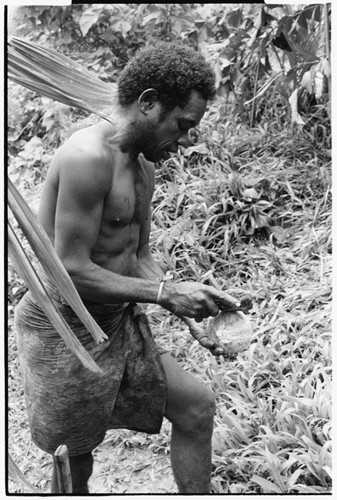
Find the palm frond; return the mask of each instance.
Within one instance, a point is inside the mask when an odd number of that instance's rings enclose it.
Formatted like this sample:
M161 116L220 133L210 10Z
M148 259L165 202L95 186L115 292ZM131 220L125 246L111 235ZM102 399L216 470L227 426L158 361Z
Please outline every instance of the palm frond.
M40 493L38 489L33 486L26 478L24 474L21 471L9 453L8 455L8 473L11 478L11 479L24 486L30 491L31 491L36 494Z
M98 115L109 122L114 123L110 117L103 113L102 109L109 107L113 108L116 104L117 86L113 83L106 83L95 76L81 65L67 57L55 51L18 37L11 37L8 43L7 61L8 77L17 83L46 97L54 99L64 104Z
M9 254L13 264L25 281L34 297L39 303L41 307L60 335L67 346L86 368L96 373L101 373L102 371L95 362L68 326L63 317L59 312L46 291L44 286L28 258L10 222L8 225L8 244Z
M97 343L102 342L107 337L86 309L73 283L70 278L43 228L9 178L8 180L9 189L8 198L9 206L12 211L24 234L39 260L46 274L58 288L70 306L78 316L91 334Z

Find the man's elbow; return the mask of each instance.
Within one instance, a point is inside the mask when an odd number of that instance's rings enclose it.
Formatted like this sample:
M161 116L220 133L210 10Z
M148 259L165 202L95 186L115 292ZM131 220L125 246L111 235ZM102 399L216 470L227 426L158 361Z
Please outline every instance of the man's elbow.
M61 261L66 271L72 280L72 281L77 282L75 281L80 280L83 276L86 267L87 267L85 263L84 262L80 262L78 261L80 260L69 257L61 257Z

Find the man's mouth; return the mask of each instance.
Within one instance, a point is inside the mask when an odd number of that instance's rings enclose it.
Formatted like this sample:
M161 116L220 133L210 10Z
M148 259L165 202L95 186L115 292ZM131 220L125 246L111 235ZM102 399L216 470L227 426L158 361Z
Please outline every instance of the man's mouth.
M172 155L176 154L176 150L172 147L165 149L162 150L162 159L166 161L166 160L170 159Z
M162 159L166 161L166 160L170 159L171 155L171 154L169 150L164 150L162 153Z

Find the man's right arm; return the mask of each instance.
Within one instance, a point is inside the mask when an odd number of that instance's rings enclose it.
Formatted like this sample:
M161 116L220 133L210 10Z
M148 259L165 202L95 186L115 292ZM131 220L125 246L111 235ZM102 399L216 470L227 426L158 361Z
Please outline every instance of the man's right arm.
M112 272L99 266L90 259L100 231L105 199L111 187L111 164L105 164L100 155L88 154L72 154L69 150L58 157L59 182L57 204L55 215L54 240L55 249L69 274L82 298L96 302L104 303L135 302L156 302L158 283L144 279L130 278Z
M157 280L129 277L114 273L99 266L90 259L99 234L105 198L111 186L111 164L104 165L101 157L90 154L80 156L70 153L58 160L63 162L59 179L58 197L55 218L55 237L54 242L56 250L82 298L101 303L116 303L131 302L156 303L159 285ZM200 321L204 318L217 313L218 309L217 303L232 304L236 302L232 297L212 287L192 282L166 284L164 288L160 305L173 312L180 315L194 318Z

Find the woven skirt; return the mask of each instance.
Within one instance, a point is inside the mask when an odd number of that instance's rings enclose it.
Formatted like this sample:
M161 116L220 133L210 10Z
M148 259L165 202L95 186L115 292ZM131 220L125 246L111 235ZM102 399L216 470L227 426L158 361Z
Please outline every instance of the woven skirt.
M32 439L39 448L52 454L60 444L66 444L70 456L90 452L102 441L108 428L124 428L149 433L156 433L160 431L166 405L167 391L165 375L146 315L137 304L118 305L86 303L87 309L108 337L103 343L97 344L72 310L58 294L55 288L49 286L48 290L55 304L76 336L102 370L102 374L93 373L82 365L78 358L72 354L31 294L27 292L16 308L15 321L19 358L22 372L26 404Z

